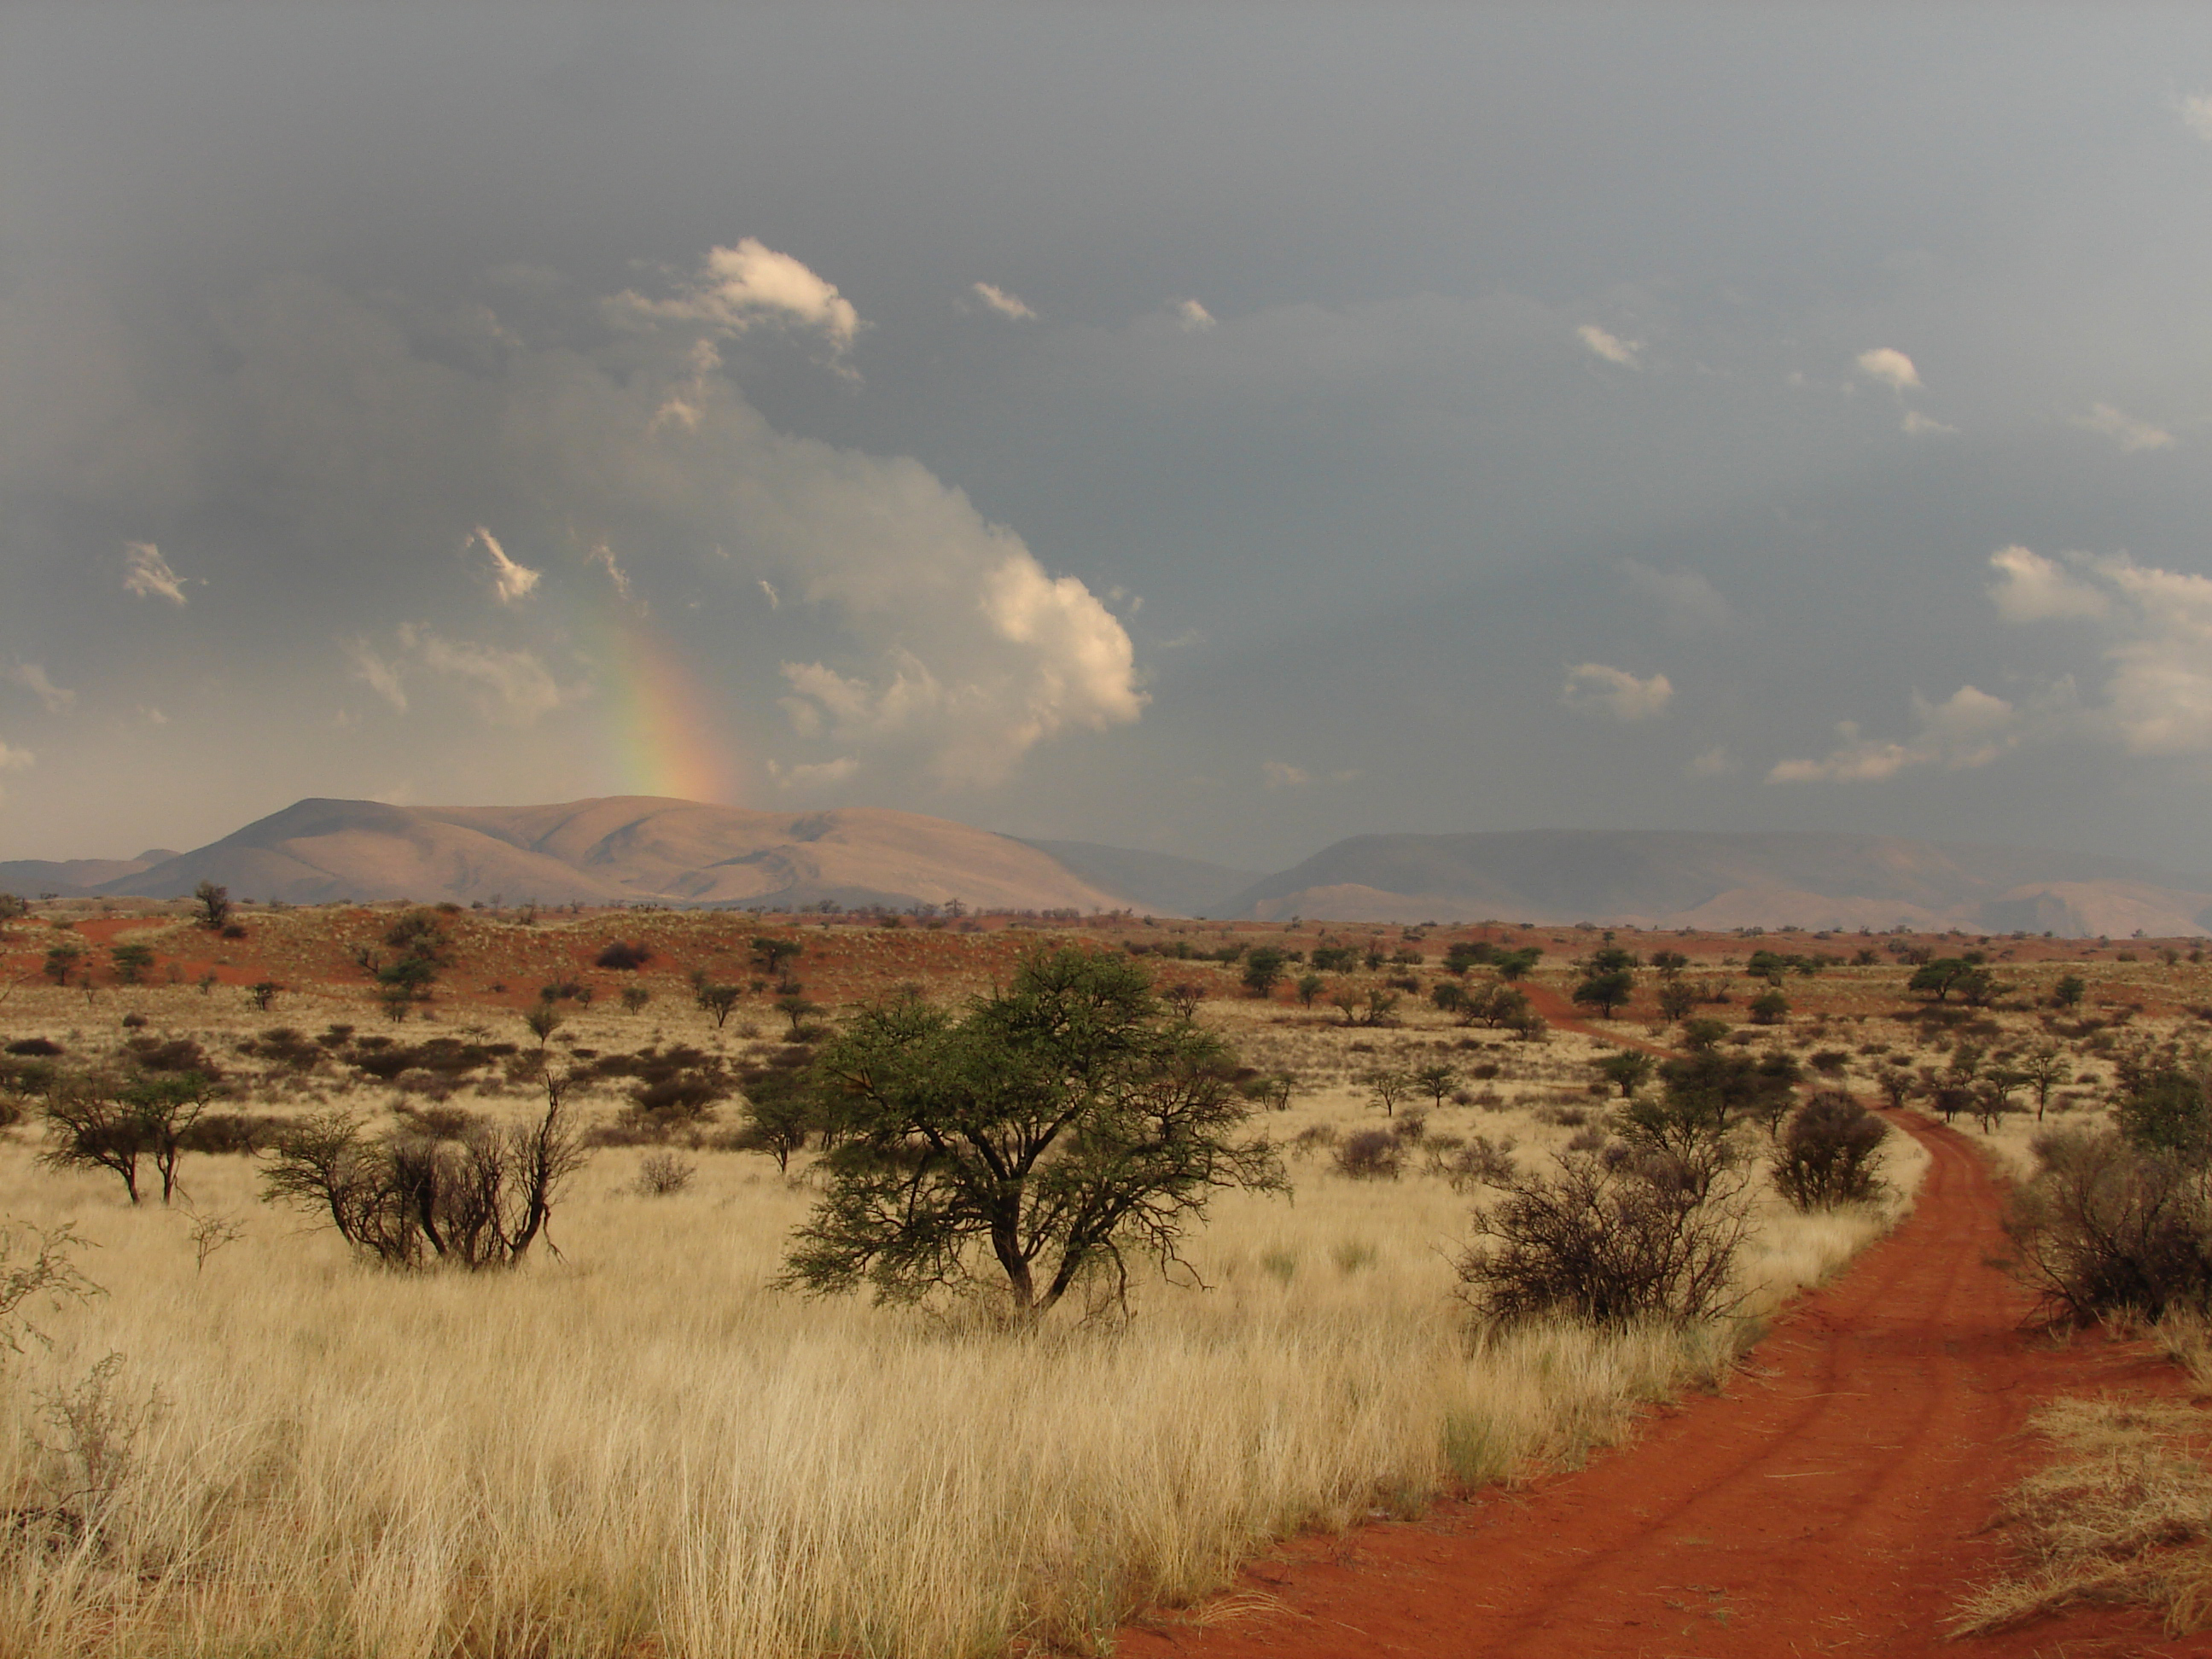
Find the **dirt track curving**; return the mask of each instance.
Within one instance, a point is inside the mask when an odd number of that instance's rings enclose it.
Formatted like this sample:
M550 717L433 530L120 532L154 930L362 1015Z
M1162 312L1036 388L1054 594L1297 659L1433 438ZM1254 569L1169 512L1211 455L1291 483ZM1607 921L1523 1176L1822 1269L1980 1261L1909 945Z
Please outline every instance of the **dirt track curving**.
M1343 1538L1300 1539L1249 1568L1230 1597L1186 1619L1166 1613L1123 1632L1123 1659L1373 1659L1376 1656L1567 1659L1567 1656L2001 1655L2174 1655L2212 1652L2205 1641L2162 1642L2149 1620L2126 1613L2088 1613L1961 1644L1942 1639L1942 1623L1963 1588L1996 1568L2003 1547L1987 1529L1996 1498L2028 1465L2019 1429L2053 1395L2119 1389L2172 1393L2176 1375L2136 1345L2087 1340L2063 1350L2021 1332L2022 1296L1987 1260L2000 1243L1997 1190L1966 1137L1915 1118L1908 1125L1934 1157L1912 1216L1832 1285L1802 1302L1754 1351L1723 1394L1659 1415L1633 1443L1572 1474L1439 1508L1418 1522L1369 1526Z

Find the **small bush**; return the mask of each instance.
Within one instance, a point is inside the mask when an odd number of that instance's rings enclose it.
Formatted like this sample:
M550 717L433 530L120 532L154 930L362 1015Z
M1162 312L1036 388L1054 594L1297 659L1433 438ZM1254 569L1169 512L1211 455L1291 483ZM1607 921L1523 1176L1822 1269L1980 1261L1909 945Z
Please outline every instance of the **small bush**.
M1479 1185L1503 1185L1512 1179L1517 1169L1511 1157L1515 1143L1510 1136L1498 1140L1477 1133L1462 1142L1449 1144L1432 1137L1427 1152L1430 1171L1442 1177L1457 1192Z
M2123 1312L2155 1322L2170 1311L2212 1312L2212 1197L2206 1174L2166 1152L2135 1144L2115 1133L2062 1131L2037 1137L2038 1173L2010 1196L2003 1224L2013 1246L2012 1271L2039 1296L2042 1311L2051 1322L2085 1326Z
M1802 1212L1873 1198L1881 1188L1875 1164L1875 1154L1888 1133L1888 1127L1846 1095L1825 1091L1814 1097L1792 1115L1777 1146L1770 1164L1775 1184L1793 1206Z
M36 1058L52 1058L62 1054L64 1051L60 1045L43 1037L30 1037L12 1042L6 1046L5 1054L13 1056Z
M1561 1313L1606 1327L1654 1316L1685 1322L1717 1316L1732 1307L1734 1258L1749 1224L1741 1182L1704 1198L1672 1159L1646 1153L1561 1154L1553 1173L1521 1172L1503 1183L1503 1197L1475 1212L1476 1243L1456 1265L1462 1295L1483 1322L1506 1325Z
M1356 1179L1397 1179L1402 1169L1406 1143L1388 1129L1359 1130L1346 1137L1335 1148L1335 1163L1340 1173Z
M265 1114L205 1113L181 1133L178 1140L182 1150L213 1155L252 1156L274 1145L287 1120Z
M605 969L633 972L641 969L653 959L653 952L650 947L642 944L616 941L606 945L594 959L595 966Z
M687 1188L697 1173L696 1164L676 1153L664 1151L649 1153L641 1160L634 1188L641 1196L659 1197L672 1195Z

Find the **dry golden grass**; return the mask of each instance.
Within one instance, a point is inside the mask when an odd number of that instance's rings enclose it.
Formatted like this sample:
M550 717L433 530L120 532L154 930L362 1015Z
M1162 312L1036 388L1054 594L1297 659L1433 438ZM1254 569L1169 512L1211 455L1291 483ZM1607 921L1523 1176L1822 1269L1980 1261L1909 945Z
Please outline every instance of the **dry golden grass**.
M2173 1403L2075 1398L2059 1401L2039 1413L2031 1426L2052 1443L2058 1459L2023 1482L2008 1497L2004 1514L2025 1569L1977 1593L1962 1604L1954 1623L1956 1634L1978 1634L2085 1602L2136 1602L2156 1607L2173 1636L2212 1628L2212 1473L2204 1461L2212 1419L2201 1409Z
M640 1196L635 1151L602 1152L555 1219L562 1255L508 1275L403 1277L363 1269L301 1218L258 1206L249 1163L197 1157L185 1172L197 1213L237 1218L243 1236L197 1265L187 1213L127 1207L111 1177L41 1171L25 1132L0 1143L0 1214L46 1227L73 1221L90 1243L82 1264L107 1294L45 1319L55 1343L9 1361L0 1397L0 1505L17 1519L0 1550L0 1646L20 1655L993 1655L1030 1643L1095 1645L1136 1605L1199 1598L1273 1537L1415 1510L1442 1491L1578 1456L1625 1431L1640 1405L1720 1378L1757 1321L1893 1221L1926 1161L1915 1144L1893 1140L1888 1205L1809 1218L1771 1204L1746 1267L1747 1322L1706 1331L1539 1329L1471 1344L1450 1290L1471 1200L1415 1164L1395 1182L1346 1179L1322 1147L1292 1159L1293 1200L1231 1195L1188 1246L1192 1274L1140 1286L1132 1319L1010 1339L981 1321L799 1300L769 1283L813 1190L757 1157L697 1152L698 1179L675 1197ZM1602 1105L1587 1095L1588 1039L1463 1050L1449 1027L1343 1033L1279 1020L1285 1009L1221 1001L1206 1006L1258 1064L1296 1064L1312 1085L1267 1126L1279 1137L1383 1121L1355 1081L1369 1067L1436 1054L1502 1067L1473 1103L1431 1113L1430 1131L1512 1139L1523 1161L1547 1156ZM131 994L156 1030L228 1032L364 1016L357 995L298 996L265 1017L167 987ZM562 1037L608 1049L665 1036L738 1048L743 1035L659 1006L646 1017L580 1013ZM28 988L0 1025L105 1041L121 1003ZM325 1075L274 1098L281 1109L339 1091Z

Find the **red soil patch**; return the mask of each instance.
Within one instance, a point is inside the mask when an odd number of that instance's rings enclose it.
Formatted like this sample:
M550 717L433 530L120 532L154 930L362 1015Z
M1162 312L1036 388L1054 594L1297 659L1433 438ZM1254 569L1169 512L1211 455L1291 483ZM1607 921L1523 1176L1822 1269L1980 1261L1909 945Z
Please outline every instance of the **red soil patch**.
M1802 1300L1747 1358L1728 1392L1662 1413L1636 1443L1596 1458L1586 1470L1442 1505L1420 1521L1295 1541L1247 1570L1223 1616L1183 1624L1167 1613L1123 1633L1123 1659L1368 1659L1376 1655L1578 1659L1587 1656L1971 1655L2205 1655L2203 1638L2162 1643L2148 1614L2093 1611L1959 1644L1943 1640L1942 1625L1963 1592L2004 1565L2003 1540L1988 1529L1998 1498L2035 1461L2022 1425L2054 1395L2118 1389L2179 1393L2180 1378L2139 1344L2088 1340L2063 1349L2021 1331L2024 1297L1986 1258L1999 1246L1999 1195L1980 1157L1954 1131L1896 1118L1927 1144L1935 1158L1912 1216L1833 1284Z

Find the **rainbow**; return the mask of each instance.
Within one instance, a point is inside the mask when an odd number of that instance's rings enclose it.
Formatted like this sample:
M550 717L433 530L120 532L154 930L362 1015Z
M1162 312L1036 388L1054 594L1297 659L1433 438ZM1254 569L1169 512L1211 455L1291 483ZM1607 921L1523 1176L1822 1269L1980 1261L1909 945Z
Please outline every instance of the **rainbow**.
M742 803L744 771L733 746L723 735L710 696L672 641L642 616L618 613L611 627L603 701L604 739L610 773L620 780L620 792L728 805Z

